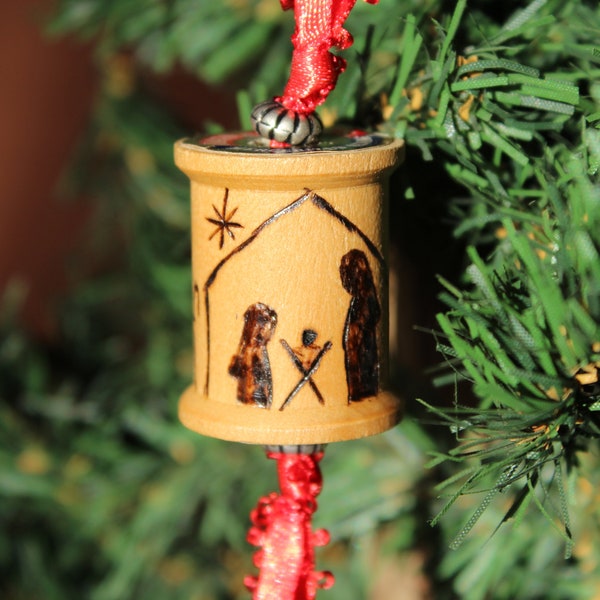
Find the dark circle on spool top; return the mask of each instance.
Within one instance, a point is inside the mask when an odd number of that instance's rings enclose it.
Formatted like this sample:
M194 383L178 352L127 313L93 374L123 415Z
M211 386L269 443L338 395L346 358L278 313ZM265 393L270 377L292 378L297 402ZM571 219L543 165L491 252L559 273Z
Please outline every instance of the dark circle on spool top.
M346 133L340 132L326 132L321 138L318 144L310 146L297 146L282 148L271 148L269 142L254 132L228 132L189 140L185 142L212 150L234 153L265 154L282 154L335 151L342 151L356 149L362 149L385 145L392 142L394 138L377 133L355 132Z

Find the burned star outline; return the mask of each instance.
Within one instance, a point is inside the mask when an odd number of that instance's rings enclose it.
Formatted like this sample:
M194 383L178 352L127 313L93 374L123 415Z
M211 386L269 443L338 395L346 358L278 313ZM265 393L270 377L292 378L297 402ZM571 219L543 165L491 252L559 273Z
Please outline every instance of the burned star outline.
M241 224L231 220L237 211L239 207L234 207L228 214L227 209L229 190L230 189L226 188L223 200L223 206L220 212L214 204L212 206L217 218L205 217L207 221L216 226L215 230L208 238L210 242L219 233L219 249L222 249L224 245L225 231L231 239L235 241L235 236L232 229L245 227Z

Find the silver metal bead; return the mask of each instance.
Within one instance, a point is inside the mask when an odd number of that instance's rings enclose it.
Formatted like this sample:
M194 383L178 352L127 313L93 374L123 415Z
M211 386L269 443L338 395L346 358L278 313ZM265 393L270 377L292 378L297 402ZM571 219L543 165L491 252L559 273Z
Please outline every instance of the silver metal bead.
M297 113L274 101L267 101L258 105L252 110L251 119L254 128L261 137L292 145L308 145L316 142L323 129L322 124L316 113L306 114Z
M269 452L276 452L284 454L312 454L324 452L327 444L305 444L301 445L270 445L264 446L265 450Z

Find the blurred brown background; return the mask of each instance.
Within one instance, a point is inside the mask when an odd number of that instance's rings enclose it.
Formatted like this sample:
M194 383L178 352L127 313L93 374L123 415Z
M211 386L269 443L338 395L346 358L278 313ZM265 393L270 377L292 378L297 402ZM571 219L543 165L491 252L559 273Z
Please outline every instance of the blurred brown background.
M22 311L23 323L36 334L47 337L54 333L53 307L70 282L65 264L70 254L77 248L89 210L84 199L66 198L59 190L60 180L72 157L92 109L99 78L90 46L70 38L53 39L43 30L52 9L52 0L21 0L17 2L4 2L0 10L0 213L0 299L11 281L22 284L26 294ZM168 104L190 131L198 130L203 119L208 117L229 127L235 127L237 118L233 93L208 89L191 76L177 70L166 78L142 73L147 91L159 101Z
M0 11L0 70L2 85L0 96L0 236L0 290L4 290L8 282L17 278L26 285L25 316L27 322L39 333L49 335L52 329L52 302L66 284L64 258L73 248L86 212L85 203L61 201L55 191L63 169L75 147L79 135L91 109L95 80L89 49L69 40L54 41L44 37L40 27L52 3L45 1L24 0L19 2L4 2Z

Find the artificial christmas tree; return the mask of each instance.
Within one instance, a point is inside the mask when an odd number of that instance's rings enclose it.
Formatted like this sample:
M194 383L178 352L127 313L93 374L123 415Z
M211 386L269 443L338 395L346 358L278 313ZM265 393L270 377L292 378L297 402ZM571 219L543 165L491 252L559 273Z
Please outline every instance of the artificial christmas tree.
M332 598L368 598L384 588L383 598L407 597L405 573L410 571L416 598L591 598L598 593L596 370L598 358L598 232L599 10L596 2L420 3L383 0L375 7L358 3L346 24L356 38L347 70L319 113L325 127L336 121L380 130L406 142L406 166L391 182L390 229L391 254L412 260L413 281L443 279L439 326L426 311L414 320L438 347L443 369L428 377L448 386L433 390L403 364L391 360L391 375L407 400L404 424L376 439L333 445L327 451L326 480L316 526L327 525L333 540L321 553L320 567L336 571L336 586L319 594ZM3 446L1 519L7 534L0 555L4 596L107 599L129 597L246 597L239 575L250 570L244 520L255 499L275 482L268 464L238 446L185 434L175 419L177 395L191 375L188 324L189 301L187 183L172 166L171 141L189 132L189 122L182 127L175 110L153 104L148 69L167 72L180 63L208 82L248 89L238 96L243 129L249 130L251 107L279 93L287 75L292 18L274 0L223 5L177 0L171 3L64 0L56 5L54 32L75 31L93 38L104 79L93 122L82 147L78 183L99 198L105 220L96 225L96 240L123 243L121 263L65 300L60 337L51 348L35 343L6 322L2 344ZM431 283L410 291L418 305L430 304ZM432 415L411 399L417 395L435 409ZM209 111L198 118L214 131ZM434 462L425 470L425 454L434 451ZM398 219L400 213L411 215L410 227ZM449 429L427 423L448 421ZM238 474L252 468L253 478Z

